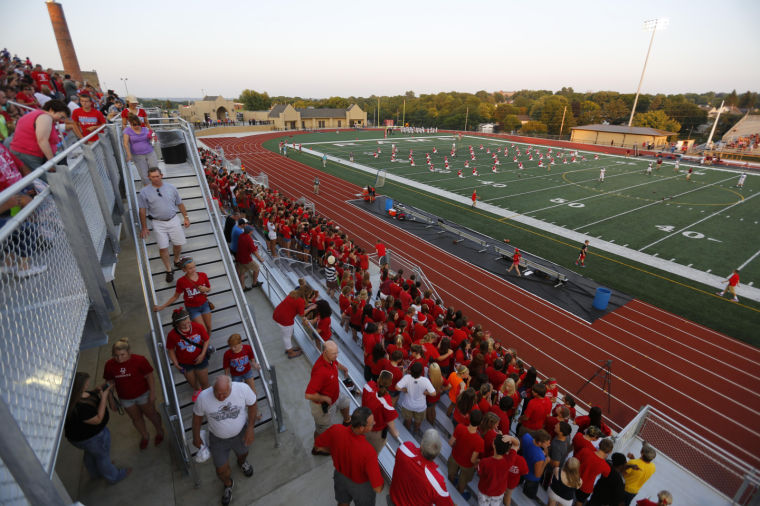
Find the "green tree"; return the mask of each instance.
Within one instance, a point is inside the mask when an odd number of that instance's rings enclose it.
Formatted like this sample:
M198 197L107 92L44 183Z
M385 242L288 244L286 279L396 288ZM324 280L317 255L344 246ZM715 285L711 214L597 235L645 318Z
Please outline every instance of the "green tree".
M536 100L530 112L531 119L541 121L547 128L549 133L555 135L560 134L560 127L564 133L568 132L570 128L576 124L568 99L563 96L557 95L544 95L540 99Z
M687 134L707 121L707 112L694 103L690 101L683 95L673 95L666 100L663 109L666 114L671 118L677 121L681 124L681 132Z
M246 110L255 111L266 110L270 108L273 100L268 96L267 92L260 93L255 91L256 90L244 89L237 101L241 102ZM281 103L288 103L287 99Z
M524 134L536 134L534 133L542 134L547 133L547 125L539 121L529 121L521 126L520 132Z
M494 100L496 104L500 104L505 102L506 100L505 96L502 93L498 92L494 92L493 97L494 95Z
M634 117L633 122L633 126L648 127L671 132L678 132L682 129L680 123L669 117L662 109L657 111L650 111L642 113L637 113Z
M500 123L501 131L506 132L514 131L518 130L523 125L516 115L510 115L505 116L503 120Z
M596 124L602 122L602 113L600 105L589 100L585 100L580 103L578 119L578 124L583 125Z
M740 108L744 109L753 110L757 101L757 94L750 91L745 92L747 93L742 94L739 100L738 104Z
M732 92L725 97L725 105L730 106L737 106L739 101L737 93L735 89Z
M494 113L495 109L494 105L487 102L484 102L479 105L477 109L478 113L483 119L483 121L488 122L492 121L494 117Z
M630 110L622 99L617 98L605 103L602 107L602 117L609 122L613 124L618 124L623 122L628 119L628 117Z

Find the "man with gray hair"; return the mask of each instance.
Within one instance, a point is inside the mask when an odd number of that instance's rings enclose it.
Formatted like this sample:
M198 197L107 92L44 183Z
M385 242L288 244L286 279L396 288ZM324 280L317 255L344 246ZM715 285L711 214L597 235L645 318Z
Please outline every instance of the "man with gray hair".
M247 461L248 447L254 440L254 423L257 414L256 395L247 384L240 382L232 382L228 376L222 375L216 378L213 386L201 391L194 405L192 426L193 434L193 444L200 449L202 445L201 426L204 416L208 422L208 444L217 475L224 485L221 503L225 506L231 502L233 482L228 459L230 449L236 453L238 465L246 477L251 477L254 471L252 465Z
M436 430L431 428L424 432L419 449L413 443L408 441L400 445L396 453L394 469L388 499L388 506L413 506L420 505L453 506L453 502L447 490L445 478L441 475L434 460L440 453L442 444L440 435Z
M323 353L315 362L311 371L311 377L305 392L305 398L310 401L310 409L315 425L314 437L315 439L332 425L332 418L339 412L343 418L343 425L348 426L350 422L349 411L349 398L340 391L339 376L338 370L347 373L347 368L337 361L339 350L337 344L331 340L324 343ZM316 446L312 448L312 455L328 455L330 454L319 450Z

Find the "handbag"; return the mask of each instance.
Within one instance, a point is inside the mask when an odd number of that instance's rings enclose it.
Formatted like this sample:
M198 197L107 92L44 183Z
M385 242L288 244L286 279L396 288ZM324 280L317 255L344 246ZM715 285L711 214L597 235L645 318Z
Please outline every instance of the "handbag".
M206 352L206 357L205 357L208 361L211 357L215 352L216 351L214 346L210 344L209 345ZM187 343L192 346L198 346L198 344L193 342L186 338L177 331L178 335L179 334L181 339Z

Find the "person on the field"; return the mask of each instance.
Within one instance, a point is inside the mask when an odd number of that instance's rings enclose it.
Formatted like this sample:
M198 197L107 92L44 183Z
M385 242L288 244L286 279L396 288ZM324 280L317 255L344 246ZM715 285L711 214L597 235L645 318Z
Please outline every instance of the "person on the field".
M734 269L732 275L726 280L723 282L727 283L726 288L722 291L716 293L722 297L727 290L733 297L732 302L739 302L738 298L736 294L736 288L738 287L740 279L738 269Z
M510 273L514 268L518 276L521 276L519 265L522 256L518 248L515 248L512 258L512 263L506 273Z
M579 263L581 267L585 267L585 259L587 255L588 250L589 240L586 240L581 246L577 260L575 261L575 265L579 265Z

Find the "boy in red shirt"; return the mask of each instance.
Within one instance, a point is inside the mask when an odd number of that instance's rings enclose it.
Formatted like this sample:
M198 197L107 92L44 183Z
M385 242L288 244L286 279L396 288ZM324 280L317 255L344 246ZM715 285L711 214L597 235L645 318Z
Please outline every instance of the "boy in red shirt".
M80 108L75 109L71 116L71 118L76 128L75 131L80 139L86 137L100 126L105 124L106 120L103 114L98 110L94 108L91 96L85 92L80 95ZM94 135L88 142L95 142L100 136Z
M522 436L525 432L538 430L543 428L546 419L549 415L551 411L551 401L545 397L546 393L546 386L542 383L537 383L532 386L533 397L529 402L525 410L524 414L520 417L521 427L518 435Z
M479 460L479 456L484 450L484 442L478 431L478 427L482 421L483 415L480 410L472 410L469 415L470 419L469 425L458 424L449 442L452 448L447 464L449 480L453 483L457 483L457 488L460 493L464 493L466 487L473 477Z
M736 288L738 287L740 279L739 274L739 270L735 269L732 274L725 282L727 285L725 290L716 293L722 297L727 290L733 297L732 302L739 302L738 298L736 294Z
M514 450L511 450L512 446L519 447L519 439L506 435L502 435L495 438L492 444L494 452L493 456L481 460L478 465L478 471L479 479L477 496L479 504L489 505L493 504L498 505L502 504L502 498L507 490L511 467L513 466L514 458L510 455L511 458L505 458L507 454L514 454Z
M612 470L606 460L612 452L614 445L611 439L605 439L600 442L598 450L586 447L574 455L580 462L580 474L582 481L580 489L575 492L576 505L581 506L585 503L593 490L595 481L600 474L606 478Z
M230 376L233 382L245 382L255 394L256 392L253 368L260 370L260 366L256 361L251 346L247 344L243 345L241 335L236 333L231 335L228 340L229 349L224 352L223 359L223 366L225 373Z

